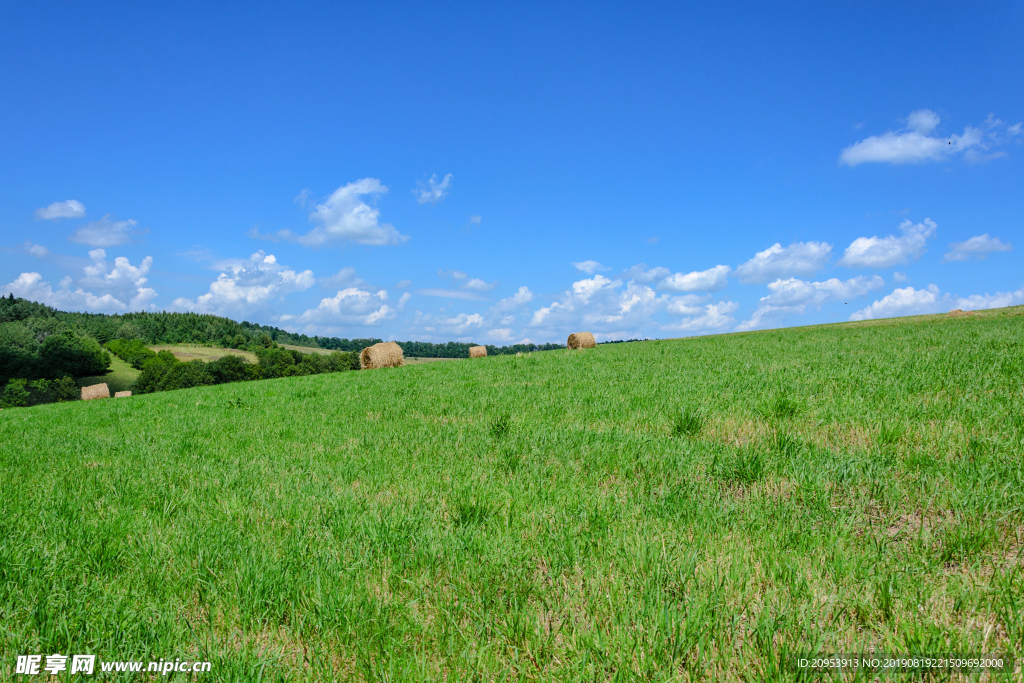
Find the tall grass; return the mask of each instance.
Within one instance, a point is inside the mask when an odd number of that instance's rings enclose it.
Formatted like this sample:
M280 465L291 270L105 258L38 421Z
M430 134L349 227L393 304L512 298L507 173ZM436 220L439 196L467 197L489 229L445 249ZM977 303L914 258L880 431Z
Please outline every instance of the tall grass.
M604 346L586 353L559 352L209 387L115 400L0 411L0 680L12 671L16 653L94 653L105 659L210 658L209 681L294 680L800 680L789 655L806 651L1005 652L1020 658L1024 641L1024 518L1024 349L1020 308L962 319L927 319Z

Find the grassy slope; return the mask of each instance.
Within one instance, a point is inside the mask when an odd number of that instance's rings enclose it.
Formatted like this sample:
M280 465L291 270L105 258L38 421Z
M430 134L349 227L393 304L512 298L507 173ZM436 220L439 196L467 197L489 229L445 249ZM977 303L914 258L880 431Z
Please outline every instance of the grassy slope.
M595 349L236 384L112 400L0 412L0 624L1 666L13 666L13 653L92 652L103 658L187 657L215 661L207 681L264 679L416 680L516 675L558 680L667 680L716 674L722 680L769 680L788 650L846 651L870 645L901 653L1004 651L1024 655L1024 579L1021 575L1024 411L1024 316L1016 309L965 319L940 318L605 346ZM680 409L701 406L708 418L696 436L673 435Z
M111 394L115 392L128 390L141 373L119 357L110 354L112 362L109 371L104 375L77 378L76 382L81 387L102 383L106 383Z

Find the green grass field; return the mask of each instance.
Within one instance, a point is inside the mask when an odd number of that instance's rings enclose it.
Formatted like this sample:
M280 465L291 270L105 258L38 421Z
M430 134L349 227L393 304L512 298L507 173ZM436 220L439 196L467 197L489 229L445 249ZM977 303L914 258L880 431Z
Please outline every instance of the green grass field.
M129 390L139 375L139 371L117 356L110 354L111 364L107 374L87 377L80 377L76 381L80 388L100 383L106 383L112 397L115 392Z
M50 405L0 412L0 627L1 677L13 669L15 653L93 653L104 659L189 658L214 662L201 681L340 680L740 681L819 679L793 669L792 653L876 650L902 654L995 653L1024 657L1024 337L1024 308L960 318L936 317L604 346L581 352L564 351L216 386L106 401Z

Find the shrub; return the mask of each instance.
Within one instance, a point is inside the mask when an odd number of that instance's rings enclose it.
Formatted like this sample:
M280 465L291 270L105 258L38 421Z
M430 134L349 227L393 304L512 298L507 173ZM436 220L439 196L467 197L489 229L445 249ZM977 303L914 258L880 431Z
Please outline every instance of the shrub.
M208 364L207 369L217 384L241 381L246 381L252 378L248 370L252 364L248 363L244 358L236 355L227 355Z
M26 388L26 379L11 379L8 382L2 394L0 394L0 407L6 408L27 406L29 403L30 395Z
M139 339L115 339L106 343L104 346L123 360L127 362L136 369L141 369L145 361L157 355L150 349Z
M172 366L165 372L158 385L158 391L164 391L210 385L215 383L214 377L207 368L205 362L198 360L185 363L178 363Z
M142 371L132 387L133 393L143 394L161 391L161 384L165 376L172 368L181 363L168 351L161 351L153 357L145 361L142 366Z

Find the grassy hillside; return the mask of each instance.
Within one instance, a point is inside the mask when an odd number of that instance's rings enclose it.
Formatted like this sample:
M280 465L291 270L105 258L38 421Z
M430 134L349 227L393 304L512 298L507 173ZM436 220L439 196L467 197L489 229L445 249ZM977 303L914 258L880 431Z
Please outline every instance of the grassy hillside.
M90 652L104 659L184 658L214 661L202 680L600 680L791 680L790 652L877 650L925 654L995 652L1024 656L1024 517L1024 308L962 318L939 317L632 344L266 381L0 412L0 667L13 667L15 653Z

